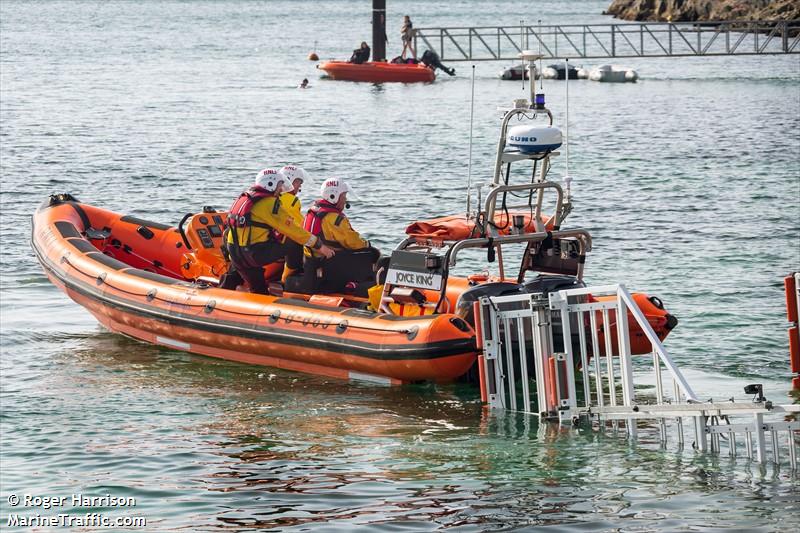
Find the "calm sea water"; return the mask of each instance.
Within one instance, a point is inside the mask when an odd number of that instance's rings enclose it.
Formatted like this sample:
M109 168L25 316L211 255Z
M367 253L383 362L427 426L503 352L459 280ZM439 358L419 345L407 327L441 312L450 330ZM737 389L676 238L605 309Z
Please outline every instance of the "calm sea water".
M470 64L454 63L459 75L428 85L374 85L324 81L305 56L315 48L322 58L343 57L370 34L370 2L322 1L0 2L0 169L2 173L2 341L0 411L0 517L6 526L9 494L68 496L74 493L135 497L136 507L89 509L111 516L145 516L150 530L282 529L421 531L450 528L467 531L549 528L567 530L792 530L800 526L798 478L777 470L642 443L635 447L611 436L550 428L518 415L486 415L471 387L431 386L386 389L222 362L140 344L105 331L47 281L28 247L29 214L50 193L69 191L82 200L170 224L203 205L226 207L259 168L293 162L311 171L313 191L326 175L349 177L362 199L352 206L354 224L387 251L401 239L404 226L416 218L462 211L465 199L469 122ZM570 86L571 173L576 206L569 223L590 229L596 241L586 275L590 284L618 282L659 295L681 322L666 344L704 397L740 397L743 383L763 382L770 400L790 402L782 277L800 267L800 59L792 57L631 60L642 79L638 84L611 85L577 81ZM417 26L509 25L541 18L546 23L601 23L606 1L389 2L389 49L398 51L401 16L409 13ZM496 107L522 95L519 84L496 79L501 63L480 63L476 69L473 180L484 184L490 177L499 123ZM564 125L563 86L544 85L559 124ZM23 514L73 512L69 509L23 508ZM312 80L310 91L294 88L304 76ZM563 176L564 161L556 161L552 176Z

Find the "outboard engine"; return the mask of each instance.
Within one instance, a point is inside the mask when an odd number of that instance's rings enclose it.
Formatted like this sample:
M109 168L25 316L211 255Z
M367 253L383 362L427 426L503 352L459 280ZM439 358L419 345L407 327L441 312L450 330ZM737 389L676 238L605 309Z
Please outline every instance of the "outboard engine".
M430 50L426 50L421 57L421 60L426 66L439 69L451 76L455 76L455 69L446 67L442 64L438 55L434 52Z
M564 275L540 275L526 283L500 282L487 283L475 286L462 293L456 304L456 314L474 327L475 323L473 308L473 303L485 296L505 296L522 293L547 295L552 292L566 289L586 287L585 283L574 276ZM566 352L560 325L561 317L555 312L552 316L553 330L553 352ZM571 319L571 342L575 355L580 353L580 344L577 320L573 315ZM465 376L465 380L469 382L477 382L477 367L475 366ZM519 341L516 335L511 334L511 349L517 353ZM501 304L503 310L515 309L512 305L522 309L523 302L514 304ZM526 327L524 333L524 340L526 344L531 342L531 330ZM506 337L501 323L499 334L501 339ZM534 375L532 365L529 369L529 375Z
M477 285L467 290L458 298L456 306L456 314L474 327L475 323L473 311L473 303L485 296L505 296L514 294L525 293L531 294L540 293L547 295L552 292L565 289L585 287L585 283L573 276L563 275L540 275L530 281L520 284L509 282L494 282Z
M543 293L548 296L549 293L566 289L582 288L586 286L584 282L573 276L565 275L540 275L523 285L525 293Z
M462 293L457 301L455 313L467 322L474 328L475 322L473 307L474 302L485 296L503 296L507 295L518 294L523 287L522 285L511 282L491 282L478 285L471 288Z

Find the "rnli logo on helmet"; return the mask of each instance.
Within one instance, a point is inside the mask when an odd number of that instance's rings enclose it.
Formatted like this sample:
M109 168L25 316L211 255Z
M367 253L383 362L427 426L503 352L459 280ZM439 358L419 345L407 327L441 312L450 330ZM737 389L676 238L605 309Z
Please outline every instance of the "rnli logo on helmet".
M510 136L510 140L514 142L537 142L537 137L520 136Z
M336 179L331 179L326 182L326 186L333 187L338 187L339 185L339 181Z

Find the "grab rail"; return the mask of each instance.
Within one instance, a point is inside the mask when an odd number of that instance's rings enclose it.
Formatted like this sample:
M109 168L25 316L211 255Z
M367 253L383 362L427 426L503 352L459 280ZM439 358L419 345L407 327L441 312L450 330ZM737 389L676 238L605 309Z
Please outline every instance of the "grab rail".
M538 231L544 230L540 223L541 217L541 193L546 189L553 189L557 192L556 207L552 219L557 220L558 216L562 209L564 193L562 188L558 183L543 181L545 182L513 185L497 185L490 190L485 201L485 219L488 224L493 224L495 215L497 198L501 193L510 193L526 191L532 192L539 191L539 196L534 213L534 223ZM512 209L520 206L507 206L507 209ZM511 225L511 219L506 222Z

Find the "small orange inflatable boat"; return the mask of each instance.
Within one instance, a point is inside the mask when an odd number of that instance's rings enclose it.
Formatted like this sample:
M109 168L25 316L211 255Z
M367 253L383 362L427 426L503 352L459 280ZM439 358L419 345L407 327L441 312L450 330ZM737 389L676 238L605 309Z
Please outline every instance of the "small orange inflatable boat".
M412 83L419 82L433 82L435 78L434 70L423 64L399 64L383 62L367 62L360 64L351 63L344 61L329 61L318 64L317 68L325 71L330 78L337 80L379 83L388 82Z
M112 331L158 345L219 358L347 379L358 379L391 384L419 381L450 381L466 373L476 359L475 333L470 325L453 314L402 316L380 313L346 305L342 298L312 295L275 296L225 290L204 282L201 274L218 275L222 266L214 255L219 248L226 213L211 211L185 217L178 229L132 216L125 216L79 202L69 195L56 195L42 205L32 217L32 248L50 280Z

